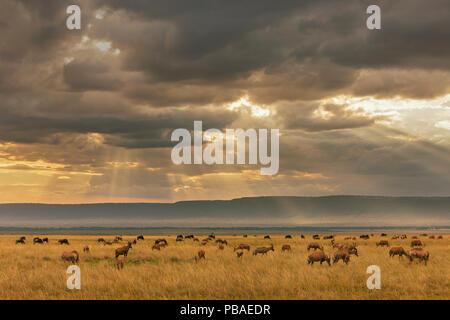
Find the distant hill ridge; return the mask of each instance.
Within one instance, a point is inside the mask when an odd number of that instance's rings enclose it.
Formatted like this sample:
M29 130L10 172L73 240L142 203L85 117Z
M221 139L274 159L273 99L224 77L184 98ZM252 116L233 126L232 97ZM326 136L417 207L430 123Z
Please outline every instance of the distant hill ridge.
M384 225L388 226L403 225L450 225L450 197L397 197L375 196L351 196L295 197L258 197L227 200L184 201L173 203L107 203L85 204L36 204L32 203L14 204L0 204L0 226L44 226L48 227L81 226L162 226L256 226L347 225Z

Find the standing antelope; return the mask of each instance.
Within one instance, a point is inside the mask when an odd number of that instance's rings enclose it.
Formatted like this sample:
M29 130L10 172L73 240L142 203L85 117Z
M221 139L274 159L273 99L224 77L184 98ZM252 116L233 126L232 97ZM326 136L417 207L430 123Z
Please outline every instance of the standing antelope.
M79 255L77 251L74 250L70 252L63 252L61 256L62 260L69 261L71 261L73 263L77 263L79 260Z
M205 256L205 251L203 250L199 250L197 254L197 256L195 256L195 261L197 262L201 260L202 259L206 259Z
M129 241L127 246L124 246L116 249L115 252L115 256L116 258L121 255L124 255L126 257L130 248L132 248L132 243L130 242Z
M255 249L253 253L254 257L255 256L258 254L266 255L268 251L272 250L273 252L274 250L273 244L272 243L271 247L260 247Z
M323 247L317 243L315 242L311 242L313 243L309 243L307 247L308 252L311 249L315 249L313 250L319 249L323 251Z
M288 244L284 244L282 247L282 251L284 252L285 251L291 251L291 246Z

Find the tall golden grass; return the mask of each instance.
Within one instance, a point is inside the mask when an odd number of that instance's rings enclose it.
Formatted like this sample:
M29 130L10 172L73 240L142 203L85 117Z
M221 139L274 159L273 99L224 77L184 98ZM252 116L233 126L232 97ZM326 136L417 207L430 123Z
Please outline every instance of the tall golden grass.
M97 242L97 236L49 236L50 244L32 245L32 236L28 236L26 245L15 244L16 236L0 236L0 299L7 299L450 299L450 240L447 234L443 240L432 240L422 237L431 256L428 265L416 262L410 265L407 258L389 258L388 248L377 248L375 244L381 237L376 237L369 240L357 240L360 256L352 256L349 265L344 265L342 261L330 267L326 264L307 265L307 243L312 241L311 236L301 240L297 234L293 240L278 236L263 241L262 236L252 237L220 236L229 242L225 249L219 251L214 241L205 246L191 240L176 243L174 236L165 238L169 241L169 246L161 251L152 251L152 246L156 237L147 236L130 250L123 270L117 270L113 250L135 237L125 237L121 244L106 246ZM66 288L66 270L70 263L60 260L61 252L75 250L80 252L81 290L70 290ZM378 265L381 269L381 290L369 290L366 286L366 268L370 265ZM265 256L252 256L251 251L258 246L268 246L273 243L276 251L271 251ZM245 251L242 259L237 259L233 247L241 243L249 243L253 249L249 252ZM406 240L389 240L390 244L409 248L410 237ZM206 250L206 259L196 264L194 257L200 249ZM320 240L327 254L331 254L335 251L328 240ZM59 245L55 240L68 237L71 245ZM281 252L281 244L290 244L293 252ZM90 245L91 253L82 253L85 245ZM344 236L339 236L335 241L350 243L354 241L343 241ZM106 240L113 240L110 235Z

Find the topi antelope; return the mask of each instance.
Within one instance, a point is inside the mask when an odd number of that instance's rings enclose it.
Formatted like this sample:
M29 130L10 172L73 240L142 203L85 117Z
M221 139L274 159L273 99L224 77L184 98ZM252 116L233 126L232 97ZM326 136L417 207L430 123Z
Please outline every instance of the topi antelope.
M203 250L199 250L197 254L197 256L195 256L195 261L197 262L201 260L202 259L206 259L205 256L205 251Z
M311 242L313 243L309 243L307 247L308 252L311 249L317 250L318 249L323 251L323 247L319 244L315 242Z
M400 256L399 257L399 258L406 254L407 257L407 254L403 247L391 247L389 251L389 256L392 257L396 255Z
M73 263L77 263L79 260L79 255L77 251L74 250L70 252L63 252L61 256L62 260L69 261L71 261Z
M130 242L129 241L127 246L124 246L116 249L115 252L115 256L116 258L121 255L127 256L129 249L133 248L132 247L132 243Z
M291 246L289 244L285 244L283 245L282 246L282 252L287 251L291 251Z
M274 251L274 248L272 243L271 247L261 247L257 248L253 251L253 255L256 256L258 254L266 255L268 251Z
M240 244L238 247L234 248L234 251L240 250L244 250L245 249L249 251L250 251L250 245L246 244Z
M327 262L329 265L329 266L331 265L330 261L330 257L327 255L322 251L316 251L309 255L307 260L308 264L314 265L312 264L315 262L320 262L321 266L323 262Z

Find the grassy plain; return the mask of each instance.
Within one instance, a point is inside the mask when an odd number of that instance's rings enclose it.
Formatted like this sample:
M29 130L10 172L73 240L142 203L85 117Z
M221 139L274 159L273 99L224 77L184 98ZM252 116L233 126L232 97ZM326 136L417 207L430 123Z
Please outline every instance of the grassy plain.
M376 247L375 242L381 240L380 235L365 241L357 239L360 257L352 256L349 265L344 265L342 261L332 266L316 264L312 266L307 265L307 244L313 241L310 235L304 240L297 234L291 239L286 239L282 236L272 236L272 240L264 240L262 236L244 238L240 236L219 236L229 242L221 251L213 241L205 246L191 240L175 243L175 236L165 237L169 243L168 247L159 251L151 251L154 240L162 236L147 236L130 250L124 269L118 270L115 263L114 249L135 238L127 235L121 243L107 246L97 242L98 236L49 236L49 244L32 244L33 236L27 235L26 245L15 244L18 235L0 235L0 299L450 299L450 236L445 234L443 240L432 240L427 237L418 237L425 242L425 249L431 253L428 265L416 262L410 265L407 259L389 258L388 248ZM61 260L61 252L75 250L80 252L81 290L70 290L66 288L66 269L70 263ZM366 267L377 264L381 269L381 290L369 290L366 286ZM233 247L241 243L248 243L252 247L250 253L246 251L241 259L237 259ZM265 256L252 256L253 247L274 245L275 251L271 251ZM389 235L390 245L409 247L411 236L406 240L391 240ZM206 250L206 259L196 264L194 257L200 249ZM334 253L329 240L319 240L327 254ZM292 252L281 252L282 244L291 244ZM68 238L71 245L59 245L56 239ZM344 235L338 235L336 242L352 243L354 241L344 241ZM82 253L85 245L90 245L90 253ZM114 236L101 236L111 241Z

